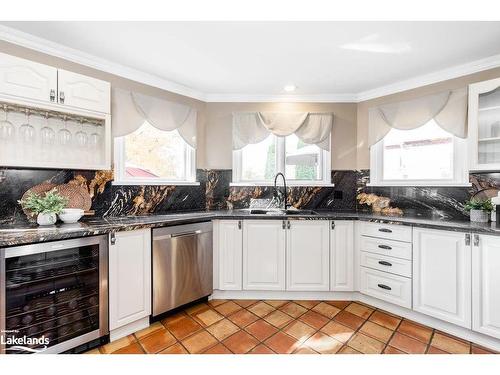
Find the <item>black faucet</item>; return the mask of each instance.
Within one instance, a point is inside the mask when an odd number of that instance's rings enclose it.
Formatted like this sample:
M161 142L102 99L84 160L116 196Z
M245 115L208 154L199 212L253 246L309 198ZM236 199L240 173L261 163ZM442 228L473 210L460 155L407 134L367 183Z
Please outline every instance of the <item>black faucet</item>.
M280 172L276 174L274 181L274 188L273 197L279 201L277 202L281 205L283 202L284 204L284 208L286 211L289 206L287 202L288 202L288 196L286 183L286 179L283 173ZM277 180L279 176L281 176L283 180L284 190L283 192L279 191L277 187Z

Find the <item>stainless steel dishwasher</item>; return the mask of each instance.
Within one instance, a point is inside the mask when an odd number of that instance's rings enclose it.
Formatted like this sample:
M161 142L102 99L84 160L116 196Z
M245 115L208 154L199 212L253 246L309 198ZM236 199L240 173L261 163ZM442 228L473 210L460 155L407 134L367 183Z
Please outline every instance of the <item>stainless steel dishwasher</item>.
M198 223L153 229L153 268L152 272L153 282L153 317L211 294L213 290L213 261L212 222Z

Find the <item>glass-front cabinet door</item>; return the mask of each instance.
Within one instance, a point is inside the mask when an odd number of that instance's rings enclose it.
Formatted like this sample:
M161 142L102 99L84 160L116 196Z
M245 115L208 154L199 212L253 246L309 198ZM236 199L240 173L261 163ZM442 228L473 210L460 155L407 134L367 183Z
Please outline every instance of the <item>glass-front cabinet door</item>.
M469 113L468 128L469 144L470 170L481 170L485 171L494 170L500 170L500 78L469 85Z

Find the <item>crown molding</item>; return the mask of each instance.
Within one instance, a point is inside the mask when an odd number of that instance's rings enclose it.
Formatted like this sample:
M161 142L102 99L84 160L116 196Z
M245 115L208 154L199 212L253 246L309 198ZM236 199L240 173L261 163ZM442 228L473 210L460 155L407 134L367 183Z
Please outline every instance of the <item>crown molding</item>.
M282 95L252 94L206 94L205 98L206 102L253 102L251 103L260 102L295 102L330 103L350 103L357 102L357 94L328 94L306 95L289 95L282 94Z
M362 92L357 95L357 102L365 101L417 88L451 79L457 78L490 69L500 67L500 54L467 63L440 70L432 73L426 74L373 89Z
M235 94L205 93L190 87L132 68L113 62L49 40L32 35L4 25L0 25L0 39L10 43L86 66L174 93L206 102L295 102L340 103L356 103L409 90L428 85L494 68L500 67L500 54L412 78L358 93L348 94L336 93L311 95Z
M132 68L100 58L94 55L83 52L49 40L32 35L4 25L0 25L0 40L1 40L43 53L49 55L60 58L118 76L142 83L178 94L203 101L205 100L205 96L202 92L175 82Z

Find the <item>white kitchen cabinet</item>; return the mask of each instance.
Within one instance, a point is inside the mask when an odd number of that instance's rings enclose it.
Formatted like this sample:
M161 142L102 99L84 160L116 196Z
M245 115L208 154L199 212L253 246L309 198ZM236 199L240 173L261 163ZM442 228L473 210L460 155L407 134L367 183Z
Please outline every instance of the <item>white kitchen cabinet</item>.
M354 291L354 268L353 264L354 260L354 223L351 221L332 221L331 223L332 229L330 235L330 289L333 291Z
M10 96L50 103L55 103L57 99L57 68L38 63L6 54L0 53L0 93Z
M413 310L420 312L466 328L471 328L471 253L470 234L450 231L414 228L413 233Z
M62 105L67 106L105 113L110 113L110 83L83 75L63 70L58 70L58 103Z
M330 274L329 256L330 225L328 221L318 220L292 220L286 222L287 227L286 236L286 273L287 277L286 290L293 291L329 291Z
M243 220L243 290L276 290L280 291L285 290L285 248L286 222L281 220Z
M112 331L147 317L151 314L151 229L142 229L132 231L116 232L113 244L113 234L110 235L109 260L109 326Z
M218 274L219 280L213 284L218 285L218 289L223 290L242 290L242 271L243 237L242 222L237 220L219 220L216 225L215 238L214 236L217 256L213 258L218 260L218 270L213 274Z
M496 170L500 169L500 78L490 80L476 83L469 85L468 124L468 133L470 170Z
M473 234L472 262L472 326L473 330L500 339L500 237L496 236Z

